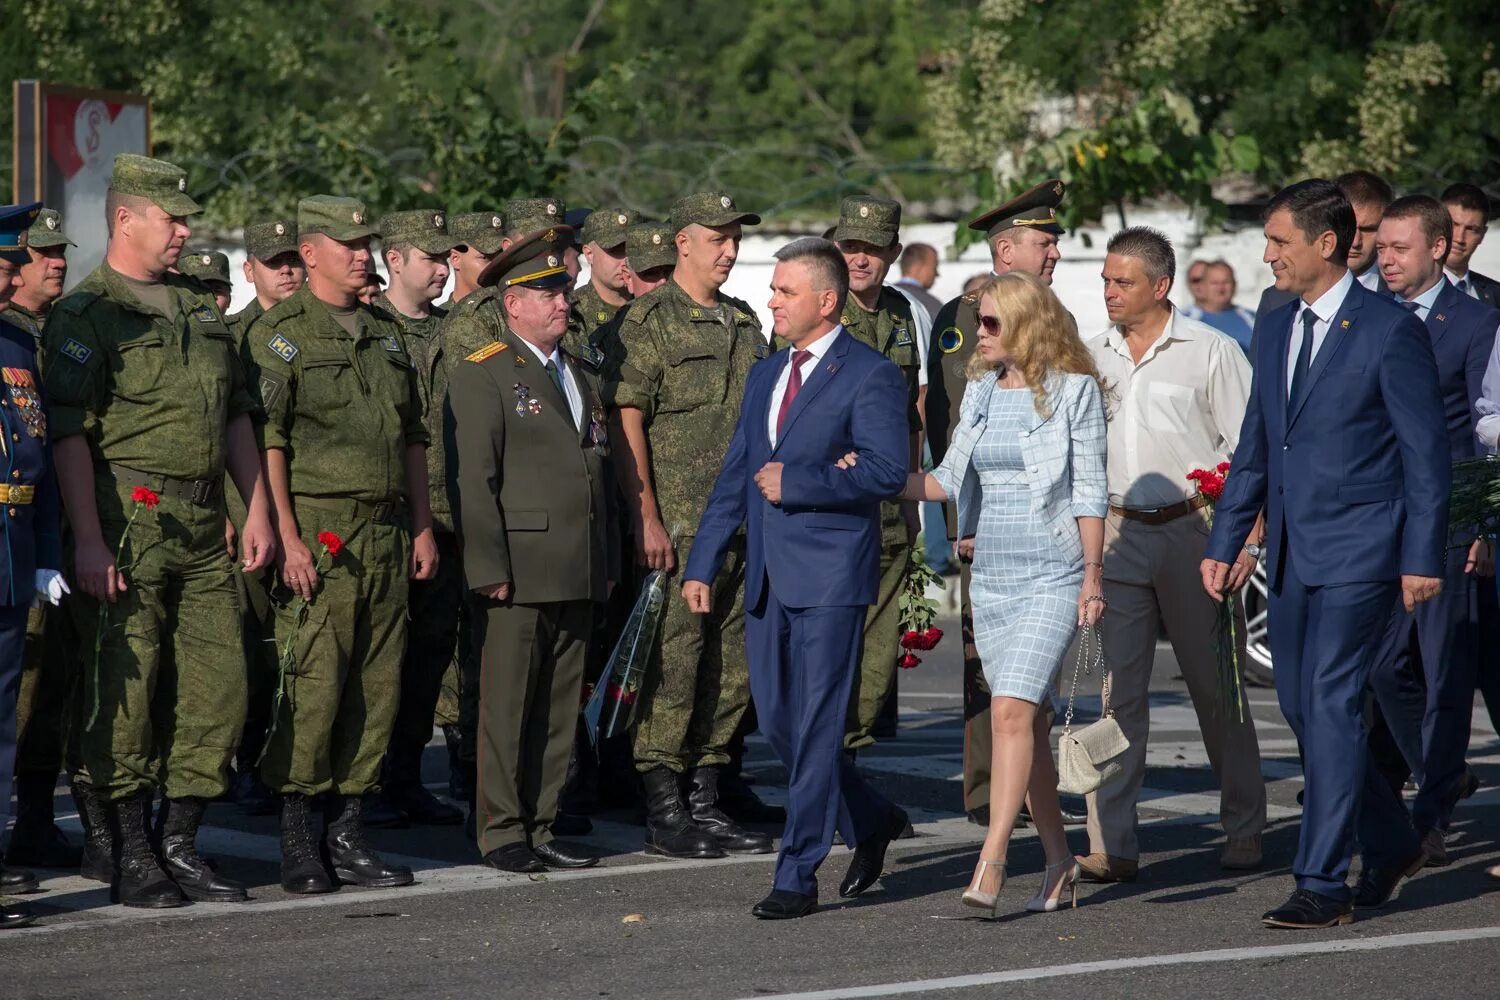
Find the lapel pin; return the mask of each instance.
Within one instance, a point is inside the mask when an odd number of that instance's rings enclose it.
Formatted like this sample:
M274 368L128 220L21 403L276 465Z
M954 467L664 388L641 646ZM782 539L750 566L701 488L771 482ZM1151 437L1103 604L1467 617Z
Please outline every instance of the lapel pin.
M1440 322L1445 322L1445 317L1443 313L1436 314L1436 319Z
M839 366L837 362L832 362L828 365L827 370L830 374L835 374Z
M1341 328L1347 330L1350 325L1350 321L1346 319L1341 322Z

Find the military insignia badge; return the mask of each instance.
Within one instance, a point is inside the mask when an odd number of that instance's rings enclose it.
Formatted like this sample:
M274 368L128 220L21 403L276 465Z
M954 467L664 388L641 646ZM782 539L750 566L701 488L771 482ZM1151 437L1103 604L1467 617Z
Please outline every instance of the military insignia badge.
M961 348L964 342L963 333L957 327L951 326L942 331L939 336L939 347L942 352L950 354L955 352Z
M859 209L859 216L862 218L868 218L870 211L869 206L863 204Z
M486 360L490 357L507 350L507 345L497 341L477 350L466 357L467 361L478 363Z
M274 225L275 235L279 237L285 235L285 226L279 222Z
M555 203L549 203L546 206L546 213L550 216L555 216L557 213L557 207Z
M86 363L92 355L93 351L75 339L69 338L62 347L60 353L66 357L80 364Z
M586 344L580 352L580 358L593 369L597 370L603 367L604 357L603 351L596 346L591 344Z
M502 218L497 215L492 215L490 222L491 228L500 229L503 224Z
M547 267L556 267L560 266L560 261L558 257L551 255L547 256Z
M895 346L900 347L909 347L913 345L913 338L910 329L904 325L896 328L895 335Z
M363 225L363 213L356 210L351 213L352 222L357 225Z
M438 213L433 216L432 222L435 229L439 229L443 227L443 222L444 218L442 214Z
M392 353L402 353L402 348L397 338L393 335L388 335L381 338L380 343L385 350Z
M526 400L526 406L529 412L533 415L539 415L543 409L541 402L537 399L533 397Z
M617 223L622 226L628 225L628 216L622 213L617 215Z
M297 354L299 350L280 334L276 334L268 344L269 349L284 361L290 363Z
M721 207L725 209L731 209L733 205L732 199L727 195L725 195L720 198Z
M523 400L530 396L530 387L520 382L513 384L513 391L518 399Z
M651 241L653 245L660 245L662 241L661 234L659 233L653 233L651 237Z
M525 418L528 414L528 412L525 400L518 400L515 405L515 411L518 417Z
M274 375L263 373L259 379L259 390L262 406L268 408L275 403L286 383L284 379Z
M180 177L177 184L179 192L185 192L187 187L185 177Z
M1346 319L1341 322L1341 329L1347 330L1350 326L1350 321Z
M526 359L521 353L513 353L513 359L514 367L519 368L523 368L528 367L528 363ZM501 345L501 349L504 350L504 345Z
M52 216L45 217L45 225L50 230L56 230L58 223L56 218Z
M607 321L608 317L607 312L601 310L596 313L597 321L603 323Z
M215 319L214 311L208 306L199 306L192 311L192 317L200 322L213 322Z
M769 344L764 342L759 342L754 345L755 357L759 360L769 357L770 351Z
M596 403L591 410L590 429L590 438L595 447L603 447L608 443L607 428L604 409Z

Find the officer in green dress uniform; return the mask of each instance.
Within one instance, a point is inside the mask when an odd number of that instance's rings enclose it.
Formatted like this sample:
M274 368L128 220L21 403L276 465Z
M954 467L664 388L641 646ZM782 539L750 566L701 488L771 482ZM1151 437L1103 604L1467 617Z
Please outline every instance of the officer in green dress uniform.
M244 888L220 874L196 852L196 835L207 803L222 795L245 713L245 670L238 657L223 654L241 643L239 604L225 538L224 476L228 470L249 510L239 538L244 572L256 572L275 553L252 418L258 412L228 326L205 286L174 271L190 231L183 220L200 209L188 195L185 171L164 161L124 153L116 157L105 207L110 236L103 264L54 306L44 333L44 368L59 485L69 515L74 615L84 656L82 755L93 791L110 804L118 837L114 898L131 907L181 906L184 894L197 901L242 901ZM159 859L146 837L146 818L158 786L164 795Z
M626 306L618 320L618 362L612 366L605 393L617 409L615 459L640 561L671 574L677 567L677 553L687 551L734 430L750 365L769 354L769 346L751 307L720 292L735 262L744 224L759 224L759 216L739 209L727 193L705 191L682 198L672 206L677 262L672 279ZM729 745L750 701L744 645L744 538L732 545L712 589L712 611L695 616L669 583L654 663L647 674L637 711L635 756L647 793L646 852L674 857L714 857L725 851L760 853L771 851L770 837L738 827L718 807L720 770L730 761ZM688 785L688 808L684 808L680 780Z
M1017 270L1029 272L1049 284L1059 255L1057 241L1064 232L1055 215L1066 188L1062 182L1052 178L968 222L968 228L985 233L995 275ZM946 303L934 321L928 359L928 389L925 401L928 443L934 465L941 463L957 421L967 379L966 366L978 340L977 294L960 296ZM991 752L990 693L985 682L973 636L973 623L968 594L968 556L961 556L962 628L964 647L964 696L965 718L964 774L964 808L972 821L987 826ZM947 504L947 516L950 540L956 535L955 504Z
M596 376L559 347L567 327L569 277L562 258L572 230L556 225L516 239L485 271L480 282L497 287L508 329L501 339L470 354L454 373L449 400L456 445L452 460L457 487L456 506L469 586L484 617L478 772L478 841L486 863L505 871L525 872L596 865L597 854L556 838L555 822L578 711L586 647L597 605L605 599L619 564L610 499L607 423Z
M82 858L81 848L69 842L53 820L56 777L65 767L71 777L80 770L75 722L78 646L65 608L34 607L28 619L27 646L17 707L17 751L15 771L16 815L5 857L14 865L60 868L77 868ZM62 295L67 273L67 248L75 245L67 238L59 211L42 208L27 232L27 261L18 268L23 283L0 316L0 322L23 330L40 358L42 332L53 303ZM0 892L14 891L0 879Z
M845 197L832 237L850 269L850 293L840 320L848 334L883 354L901 369L908 388L908 421L911 438L911 468L920 468L922 416L918 409L919 373L918 329L910 299L883 283L901 248L899 237L901 205L893 200L872 196ZM906 584L912 545L919 528L915 503L890 500L882 505L881 576L878 597L867 613L861 668L852 692L845 748L853 751L873 743L872 729L890 694L901 653L898 600Z
M401 673L401 696L383 771L381 792L367 805L366 822L372 826L404 825L407 821L423 825L452 825L462 822L462 812L428 792L421 779L421 755L431 736L442 679L451 665L458 639L459 608L464 596L462 564L448 496L442 423L443 403L447 393L447 374L442 364L444 309L433 304L449 277L449 257L457 242L449 231L447 215L440 208L390 213L377 223L390 283L376 304L394 317L406 335L406 345L416 367L425 423L430 439L427 451L429 499L439 558L437 574L430 580L411 584L407 650Z

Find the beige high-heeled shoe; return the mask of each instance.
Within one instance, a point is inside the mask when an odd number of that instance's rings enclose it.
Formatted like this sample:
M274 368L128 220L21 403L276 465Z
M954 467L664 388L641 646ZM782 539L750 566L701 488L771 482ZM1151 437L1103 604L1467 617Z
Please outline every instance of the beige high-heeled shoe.
M962 901L966 906L991 910L991 916L995 915L998 905L998 897L1004 886L1006 861L1004 857L994 860L985 859L981 857L970 885L962 895ZM980 890L988 867L1000 867L1000 883L995 892L989 893Z
M1069 857L1063 861L1046 866L1043 883L1040 892L1026 903L1026 909L1031 912L1053 912L1061 906L1061 901L1064 890L1068 895L1070 908L1077 908L1076 892L1081 870L1075 858ZM1058 883L1058 890L1055 897L1048 892L1052 879L1052 873L1065 868L1070 869Z

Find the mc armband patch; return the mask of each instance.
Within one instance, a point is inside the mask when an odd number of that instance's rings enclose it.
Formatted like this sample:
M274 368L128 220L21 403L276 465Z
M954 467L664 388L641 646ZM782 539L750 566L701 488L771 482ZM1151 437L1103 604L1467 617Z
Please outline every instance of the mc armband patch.
M289 364L298 353L298 349L280 334L276 334L268 344L269 349L280 357Z
M93 351L75 339L70 338L65 342L60 350L62 355L80 364L86 363L92 355Z

